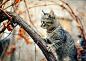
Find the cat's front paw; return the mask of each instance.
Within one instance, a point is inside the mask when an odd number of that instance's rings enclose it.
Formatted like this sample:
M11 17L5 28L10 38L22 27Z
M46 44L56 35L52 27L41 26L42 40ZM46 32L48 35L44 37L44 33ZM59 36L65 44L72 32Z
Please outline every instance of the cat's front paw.
M46 47L48 51L48 52L52 52L53 51L52 44L47 44L47 47Z

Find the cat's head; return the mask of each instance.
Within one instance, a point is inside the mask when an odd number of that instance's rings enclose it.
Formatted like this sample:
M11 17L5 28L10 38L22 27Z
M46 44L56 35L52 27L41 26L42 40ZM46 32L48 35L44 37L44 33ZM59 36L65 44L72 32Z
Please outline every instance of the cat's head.
M47 28L51 26L53 24L54 24L56 17L54 14L53 10L51 10L50 13L46 13L43 11L42 11L44 15L42 16L41 21L41 27L43 28Z

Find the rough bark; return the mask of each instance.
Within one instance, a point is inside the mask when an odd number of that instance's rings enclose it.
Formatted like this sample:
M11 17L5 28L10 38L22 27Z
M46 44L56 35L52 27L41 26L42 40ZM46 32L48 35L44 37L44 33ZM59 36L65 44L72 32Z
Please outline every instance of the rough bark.
M16 23L22 27L31 37L34 41L39 47L48 61L57 61L52 52L48 52L46 48L47 45L46 44L44 41L44 40L36 31L35 32L33 28L24 21L24 19L23 19L17 14L12 12L8 12L6 11L7 14L12 17L13 23ZM0 12L0 23L6 19L10 19L1 11Z

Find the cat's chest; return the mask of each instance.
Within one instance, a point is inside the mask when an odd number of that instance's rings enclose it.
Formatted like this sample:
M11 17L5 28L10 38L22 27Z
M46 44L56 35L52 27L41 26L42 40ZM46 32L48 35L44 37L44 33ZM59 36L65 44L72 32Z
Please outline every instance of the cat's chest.
M47 37L52 41L56 41L65 39L64 38L64 34L62 30L59 30L57 29L51 32L47 32Z
M59 40L60 34L60 32L56 31L52 31L54 32L47 33L47 37L52 41Z

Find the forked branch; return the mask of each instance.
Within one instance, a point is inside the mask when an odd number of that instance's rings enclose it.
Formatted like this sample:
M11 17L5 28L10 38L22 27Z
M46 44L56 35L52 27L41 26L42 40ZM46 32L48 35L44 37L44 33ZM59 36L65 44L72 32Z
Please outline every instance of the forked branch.
M4 10L0 8L1 12L3 12L9 20L7 23L7 26L4 25L3 29L0 31L0 33L4 32L7 27L11 24L12 24L12 17L7 14ZM0 22L1 23L3 20L0 21Z

